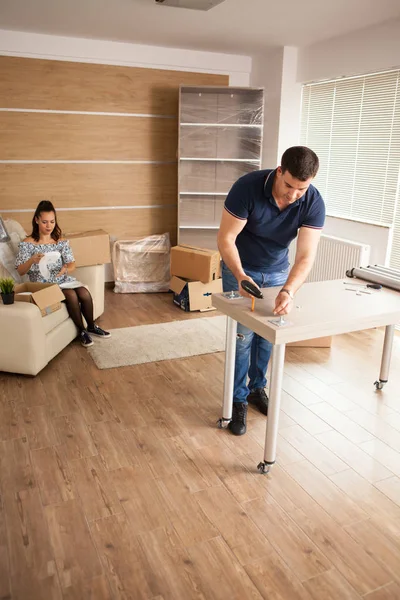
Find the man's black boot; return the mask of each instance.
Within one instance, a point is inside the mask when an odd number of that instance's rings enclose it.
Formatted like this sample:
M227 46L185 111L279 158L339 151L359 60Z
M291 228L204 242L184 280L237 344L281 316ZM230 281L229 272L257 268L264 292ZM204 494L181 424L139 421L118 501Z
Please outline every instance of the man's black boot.
M229 428L233 434L238 436L242 435L246 433L246 429L247 407L248 409L247 403L241 402L233 402L232 419L229 424Z
M247 398L247 402L253 404L258 408L260 412L267 416L268 412L268 404L269 400L267 394L263 388L258 388L251 391Z

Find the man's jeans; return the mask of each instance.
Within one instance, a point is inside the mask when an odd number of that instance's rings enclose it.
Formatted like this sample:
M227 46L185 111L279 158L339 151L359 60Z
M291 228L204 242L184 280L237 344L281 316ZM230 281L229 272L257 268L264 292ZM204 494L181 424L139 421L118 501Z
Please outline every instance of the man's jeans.
M247 398L249 391L260 388L266 387L266 373L272 349L272 344L268 341L256 334L246 327L238 323L237 330L234 383L233 402L247 402ZM288 274L288 270L269 273L244 269L247 275L251 277L256 284L260 287L282 286L286 282ZM223 264L222 272L223 288L224 292L238 290L238 284L236 279L230 270ZM247 386L247 375L249 378L249 383Z

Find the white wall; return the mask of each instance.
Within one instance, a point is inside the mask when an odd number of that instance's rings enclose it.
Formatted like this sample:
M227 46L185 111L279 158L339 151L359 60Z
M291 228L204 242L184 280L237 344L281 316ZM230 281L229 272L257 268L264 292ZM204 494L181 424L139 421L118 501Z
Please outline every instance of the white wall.
M38 34L5 30L0 30L0 55L22 56L27 57L130 66L225 74L229 75L230 86L249 86L251 66L251 57L247 56L198 51L106 41Z
M299 49L297 80L302 83L306 82L378 71L400 66L400 18L384 24L364 29L358 32L338 37Z
M323 233L327 235L335 236L370 245L371 247L370 264L379 264L384 265L389 258L388 251L389 251L392 237L392 228L383 226L378 226L340 218L331 217L327 217Z
M263 144L262 155L262 168L275 168L277 164L278 160L279 129L282 75L283 65L283 48L275 48L270 50L262 55L253 56L252 61L252 67L250 83L251 87L263 87L265 91Z
M299 143L300 131L301 94L302 90L301 84L297 80L298 56L298 49L294 47L284 47L283 52L283 62L281 88L279 129L278 150L278 164L283 153L286 149Z
M270 50L262 55L253 56L253 60L250 85L264 87L265 91L263 152L262 163L263 168L274 168L279 164L281 156L285 149L298 143L299 135L299 119L301 99L301 85L297 80L297 61L298 49L293 47L278 47Z

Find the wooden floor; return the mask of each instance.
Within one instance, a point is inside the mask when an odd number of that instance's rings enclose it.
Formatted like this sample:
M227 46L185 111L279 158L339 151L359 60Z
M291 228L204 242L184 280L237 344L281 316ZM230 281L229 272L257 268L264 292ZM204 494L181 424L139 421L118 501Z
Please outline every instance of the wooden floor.
M218 354L98 371L86 350L73 342L36 379L0 373L0 598L16 600L128 600L254 599L289 600L399 600L400 589L400 338L396 336L390 383L379 393L374 392L373 382L378 373L383 331L377 330L336 337L332 349L288 349L277 464L269 476L259 475L255 466L262 459L266 417L250 409L247 434L239 439L216 427L221 405L224 354ZM99 324L112 328L201 316L186 314L172 305L170 295L115 295L108 289L106 296L106 312Z

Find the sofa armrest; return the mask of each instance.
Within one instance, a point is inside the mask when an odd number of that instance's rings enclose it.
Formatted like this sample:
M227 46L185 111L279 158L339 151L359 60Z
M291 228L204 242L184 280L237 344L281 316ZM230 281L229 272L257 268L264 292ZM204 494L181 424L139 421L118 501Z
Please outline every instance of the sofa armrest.
M105 269L104 265L96 265L92 266L79 267L72 273L74 277L80 281L88 287L92 295L94 306L94 319L98 318L104 311L105 276Z
M0 304L0 337L5 343L0 344L0 371L36 375L47 364L46 341L43 325L43 318L37 306L33 304L22 302L17 302L7 306Z

